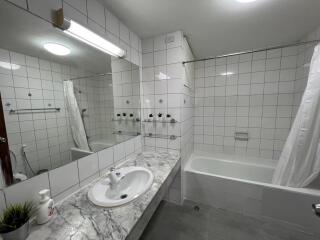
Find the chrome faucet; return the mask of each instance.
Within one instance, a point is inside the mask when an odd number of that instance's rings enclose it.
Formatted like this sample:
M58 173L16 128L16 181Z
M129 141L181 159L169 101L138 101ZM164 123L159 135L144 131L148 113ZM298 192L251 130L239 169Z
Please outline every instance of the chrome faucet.
M115 171L117 170L113 167L111 167L110 170L109 178L110 180L110 185L111 189L115 189L116 184L122 179L121 173L119 171Z
M319 217L320 217L320 203L316 203L318 204L312 204L312 207L315 214Z

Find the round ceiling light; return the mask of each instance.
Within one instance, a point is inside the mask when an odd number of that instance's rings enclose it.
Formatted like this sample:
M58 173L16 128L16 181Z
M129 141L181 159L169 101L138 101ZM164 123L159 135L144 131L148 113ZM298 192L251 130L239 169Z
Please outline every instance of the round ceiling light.
M242 3L251 3L256 1L258 0L236 0L237 2Z
M62 56L64 56L70 54L70 49L60 44L54 43L45 43L43 46L47 51L55 55Z

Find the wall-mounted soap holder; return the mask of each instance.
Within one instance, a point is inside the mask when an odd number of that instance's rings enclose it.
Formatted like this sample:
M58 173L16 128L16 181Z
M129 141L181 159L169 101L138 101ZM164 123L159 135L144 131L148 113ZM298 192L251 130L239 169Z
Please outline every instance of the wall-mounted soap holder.
M154 114L150 113L148 116L149 118L142 121L142 122L146 122L163 123L177 123L178 121L173 118L172 118L170 114L166 114L166 115L162 113L158 113L158 115L157 113L158 119L154 118L155 116Z

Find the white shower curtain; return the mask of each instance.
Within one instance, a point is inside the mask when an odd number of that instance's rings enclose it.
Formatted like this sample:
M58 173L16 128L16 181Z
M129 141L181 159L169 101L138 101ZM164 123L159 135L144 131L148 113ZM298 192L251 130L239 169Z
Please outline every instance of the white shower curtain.
M72 132L73 138L78 148L85 150L90 151L84 127L79 109L73 88L73 82L71 81L64 81L64 94L68 112L69 114L70 124Z
M295 187L304 187L311 183L318 175L320 170L320 87L320 45L315 47L310 67L308 82L298 111L287 140L284 147L274 174L273 179L273 184Z

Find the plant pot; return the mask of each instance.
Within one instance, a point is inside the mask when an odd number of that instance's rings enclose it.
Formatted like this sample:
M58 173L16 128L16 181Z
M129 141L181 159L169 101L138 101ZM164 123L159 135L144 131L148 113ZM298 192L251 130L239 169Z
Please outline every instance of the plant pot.
M1 233L3 240L24 240L28 237L30 230L30 226L29 221L27 222L19 228L11 232L5 233Z

